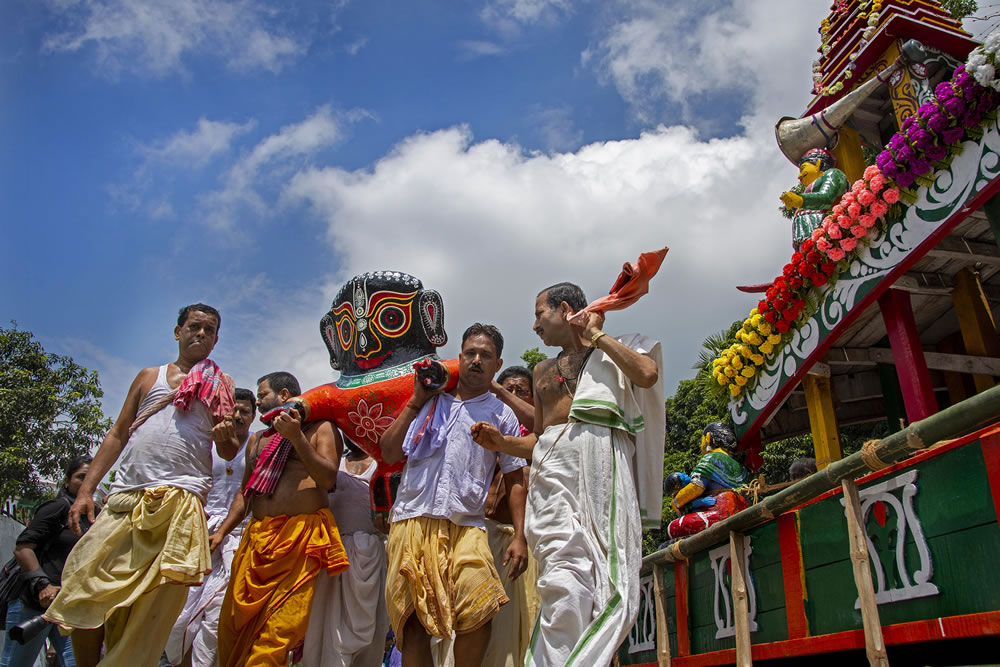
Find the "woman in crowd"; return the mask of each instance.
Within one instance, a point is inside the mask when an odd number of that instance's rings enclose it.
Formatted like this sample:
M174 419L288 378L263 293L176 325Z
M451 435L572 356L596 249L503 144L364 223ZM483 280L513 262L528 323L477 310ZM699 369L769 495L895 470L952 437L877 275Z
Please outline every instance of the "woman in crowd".
M8 604L7 630L42 614L59 592L62 572L67 556L79 538L68 528L68 512L87 473L91 459L88 455L75 458L67 465L62 487L57 497L40 505L30 522L17 538L14 555L21 569L23 584L20 596ZM44 648L47 637L51 640L64 667L75 667L70 639L60 635L55 625L49 624L47 628L23 644L6 638L0 663L0 667L30 667Z

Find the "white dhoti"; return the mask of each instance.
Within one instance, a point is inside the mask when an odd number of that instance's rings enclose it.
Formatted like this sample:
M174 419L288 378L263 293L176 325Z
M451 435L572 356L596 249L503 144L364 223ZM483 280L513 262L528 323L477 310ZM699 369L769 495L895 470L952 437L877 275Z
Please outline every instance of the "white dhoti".
M596 349L581 372L570 412L570 423L547 427L534 448L529 480L525 525L526 538L539 566L538 591L541 606L524 664L539 667L603 667L610 664L618 648L634 624L638 614L643 525L654 527L660 524L665 420L662 381L647 389L635 387L607 355ZM629 335L618 340L653 359L662 368L659 343L639 335Z
M314 601L304 642L302 666L307 667L366 667L380 665L383 657L389 620L385 599L385 581L387 568L386 551L381 535L360 532L341 536L351 567L336 576L320 576L317 581Z
M220 612L230 577L232 561L242 537L243 523L225 538L220 546L212 556L212 571L201 586L190 589L183 611L174 625L165 648L167 658L172 665L180 665L186 652L191 651L191 663L193 667L212 667L218 664L218 629Z
M536 583L538 572L537 561L529 554L527 569L515 581L509 578L509 566L503 567L504 556L514 537L514 526L486 519L487 534L496 567L510 603L502 606L492 620L490 640L481 667L519 667L524 664L524 658L539 605Z
M638 616L642 532L631 463L635 445L625 433L602 426L575 422L548 428L540 437L534 449L525 523L526 537L541 570L537 583L540 605L525 664L540 667L585 666L592 667L608 665Z

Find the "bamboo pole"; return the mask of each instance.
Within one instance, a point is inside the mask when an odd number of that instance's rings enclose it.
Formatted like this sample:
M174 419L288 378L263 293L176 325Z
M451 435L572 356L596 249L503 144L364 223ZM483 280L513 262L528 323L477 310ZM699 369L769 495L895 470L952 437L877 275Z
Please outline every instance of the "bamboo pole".
M871 471L858 452L832 463L824 469L794 484L693 536L686 538L643 558L643 568L648 570L653 564L686 560L697 552L727 540L730 531L742 533L783 513L839 485L843 479L854 479ZM881 461L889 463L905 458L939 441L953 437L1000 415L1000 384L896 432L875 444L874 452Z
M748 667L752 665L750 632L749 627L748 594L747 585L748 577L745 568L745 539L742 533L730 532L730 554L731 594L735 621L736 667Z
M889 667L871 575L866 535L860 503L858 488L854 481L845 479L841 482L844 494L845 515L847 520L850 554L856 586L858 591L864 631L866 652L871 667Z
M671 660L669 636L669 631L667 623L666 592L664 577L664 565L653 567L655 596L657 651L657 657L658 667L671 667Z

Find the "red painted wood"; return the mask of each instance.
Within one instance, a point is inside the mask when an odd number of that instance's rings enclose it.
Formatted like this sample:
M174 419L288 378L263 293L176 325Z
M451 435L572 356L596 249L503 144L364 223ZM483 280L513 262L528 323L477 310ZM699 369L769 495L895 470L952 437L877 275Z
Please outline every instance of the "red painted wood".
M994 635L1000 635L1000 610L981 613L925 620L882 627L884 640L887 645L896 645L920 642ZM762 644L755 644L752 648L752 660L762 660L836 652L854 649L864 649L864 634L862 628L833 634ZM716 665L731 664L735 662L735 648L673 659L671 663L677 667L705 667ZM641 666L656 666L655 661Z
M774 411L783 404L786 396L796 388L815 362L820 360L835 343L841 334L887 289L900 277L908 271L970 214L982 207L982 205L1000 191L1000 177L997 177L938 227L929 237L890 271L888 275L856 304L831 332L798 367L796 373L785 382L775 395L749 426L742 438L759 431Z
M985 464L985 468L989 482L995 510L999 523L1000 521L1000 432L996 432L982 438L982 451Z
M688 602L689 598L688 583L688 562L678 562L673 564L675 584L675 602L678 657L687 656L691 654L690 641Z
M932 384L913 315L909 292L890 288L877 300L886 326L909 422L912 423L923 419L938 411Z
M980 439L984 439L994 434L1000 434L1000 425L992 424L979 430L943 444L923 451L911 457L898 462L882 470L870 473L856 480L859 485L893 474L904 468L908 467ZM803 507L837 495L842 492L841 487L837 486L801 504L789 511L796 511Z
M803 565L799 534L797 513L791 512L779 516L777 520L778 526L786 611L787 629L789 640L808 637L808 621L804 607L805 594Z

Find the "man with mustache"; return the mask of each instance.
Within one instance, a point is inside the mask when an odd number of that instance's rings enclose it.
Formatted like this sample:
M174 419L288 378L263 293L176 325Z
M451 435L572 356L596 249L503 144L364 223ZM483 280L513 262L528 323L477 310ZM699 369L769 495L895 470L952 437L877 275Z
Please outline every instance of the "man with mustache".
M617 338L603 333L604 314L586 312L581 326L569 320L588 306L581 288L571 283L559 283L543 290L536 298L534 330L546 345L562 348L557 357L540 362L534 369L535 434L516 438L499 433L491 424L479 423L472 428L475 441L486 448L532 459L524 530L540 569L538 584L540 611L525 660L527 666L548 667L607 665L638 616L643 522L660 525L665 417L658 343L635 333Z
M219 423L214 430L220 438L240 442L240 450L231 462L217 456L213 456L212 483L205 506L210 537L209 545L212 556L212 570L202 586L191 588L183 610L172 631L166 647L167 660L173 665L194 665L200 667L210 667L217 663L219 614L230 576L231 563L243 531L238 528L222 540L215 533L226 517L234 499L240 491L245 465L245 447L250 437L250 429L256 413L256 401L253 391L238 387L234 392L235 404L232 416Z
M502 366L503 337L495 327L476 323L463 333L458 383L450 392L428 391L416 377L413 394L401 414L379 440L384 461L391 463L408 457L392 511L388 550L389 567L386 590L390 621L406 666L430 667L448 651L454 637L454 657L456 665L480 665L489 639L492 619L500 607L509 601L494 565L485 530L484 507L493 470L499 461L510 496L523 495L523 459L487 451L472 442L470 428L478 421L489 423L498 433L516 435L520 426L514 412L491 392L493 378ZM511 560L512 577L521 574L527 563L523 534Z
M72 639L76 665L156 665L162 653L171 629L187 598L187 586L200 585L211 567L204 507L212 479L212 441L221 459L232 460L241 444L213 427L232 415L234 404L231 381L208 357L217 343L221 317L216 309L200 303L181 308L173 334L178 346L178 359L173 363L142 369L133 382L118 418L101 445L69 512L69 527L79 535L84 519L93 524L67 557L60 594L44 614L47 620L73 630ZM121 462L102 513L94 520L93 492L121 455ZM106 646L104 657L100 658L102 641Z

